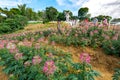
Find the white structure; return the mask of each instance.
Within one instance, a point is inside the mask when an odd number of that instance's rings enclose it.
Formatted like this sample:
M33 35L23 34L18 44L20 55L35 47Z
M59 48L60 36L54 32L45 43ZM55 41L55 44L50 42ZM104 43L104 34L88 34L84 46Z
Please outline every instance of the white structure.
M71 12L65 12L66 22L69 22L70 21L69 17L70 19L70 14L69 13Z

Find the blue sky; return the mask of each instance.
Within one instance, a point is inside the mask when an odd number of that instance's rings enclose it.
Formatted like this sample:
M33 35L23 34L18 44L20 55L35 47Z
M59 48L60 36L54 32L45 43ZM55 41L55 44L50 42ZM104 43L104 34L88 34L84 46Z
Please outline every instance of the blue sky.
M109 15L113 17L120 17L120 0L0 0L0 7L7 7L9 8L18 6L16 5L19 4L25 4L23 3L27 4L27 7L31 7L32 8L36 11L41 10L45 10L46 7L52 6L56 8L57 8L58 11L69 10L71 10L75 16L76 14L77 16L78 10L79 8L84 7L89 7L89 13L93 14L92 15L92 16L96 16L101 14L105 15Z

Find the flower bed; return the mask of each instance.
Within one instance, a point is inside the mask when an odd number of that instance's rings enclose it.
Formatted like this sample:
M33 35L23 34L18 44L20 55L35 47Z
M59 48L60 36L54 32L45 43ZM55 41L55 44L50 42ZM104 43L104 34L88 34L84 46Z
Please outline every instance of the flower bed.
M92 67L89 62L90 62L90 57L88 54L84 53L83 52L80 56L80 63L74 63L72 60L71 55L60 50L56 50L53 48L44 46L40 46L40 44L36 46L35 48L36 44L32 43L32 45L23 45L21 41L22 46L21 44L20 46L20 42L8 41L10 42L4 41L3 47L1 47L0 52L0 65L3 66L4 66L3 71L7 74L9 75L9 79L12 80L74 80L72 79L79 80L93 80L94 78L94 76L98 76L99 74L99 73L92 69Z

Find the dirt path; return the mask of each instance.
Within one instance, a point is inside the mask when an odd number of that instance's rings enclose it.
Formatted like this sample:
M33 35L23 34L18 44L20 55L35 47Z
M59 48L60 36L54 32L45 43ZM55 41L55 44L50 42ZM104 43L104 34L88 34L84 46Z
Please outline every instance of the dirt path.
M3 66L2 68L0 65L0 80L8 80L8 78L2 71Z

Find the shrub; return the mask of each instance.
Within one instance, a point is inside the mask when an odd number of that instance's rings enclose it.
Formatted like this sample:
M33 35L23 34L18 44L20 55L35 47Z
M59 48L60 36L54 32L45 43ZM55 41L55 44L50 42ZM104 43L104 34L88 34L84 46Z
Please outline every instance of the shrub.
M117 68L114 70L115 72L113 76L112 75L113 79L114 80L120 80L120 68ZM119 64L120 64L120 63L119 62Z
M71 58L71 55L68 53L64 52L60 50L56 50L50 47L48 47L42 46L41 48L27 47L23 46L19 46L18 49L18 53L12 53L7 49L1 49L0 52L0 65L5 66L3 70L5 73L9 75L9 79L12 80L46 80L67 80L74 79L79 80L83 79L82 80L88 77L89 78L85 80L90 80L89 77L92 80L94 79L94 76L98 76L99 74L93 70L89 63L88 59L87 57L87 62L79 63L74 63ZM89 70L85 70L88 69L89 67ZM85 75L81 74L84 73Z
M19 15L15 15L15 16L11 18L7 18L4 22L1 23L0 28L0 33L6 33L13 32L17 30L23 29L24 27L27 23L27 18L23 16Z
M120 40L112 40L110 41L106 41L104 42L102 47L104 51L108 54L113 55L120 56Z
M3 33L7 33L12 31L12 30L9 25L7 25L3 23L1 23L0 26L0 34Z

